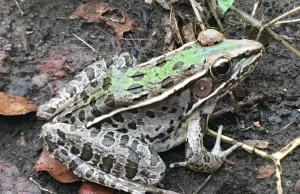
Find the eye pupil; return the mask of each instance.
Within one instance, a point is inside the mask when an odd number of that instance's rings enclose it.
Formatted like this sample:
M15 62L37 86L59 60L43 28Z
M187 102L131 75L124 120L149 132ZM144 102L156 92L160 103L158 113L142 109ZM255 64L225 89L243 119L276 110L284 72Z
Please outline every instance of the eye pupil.
M221 62L216 68L216 73L221 74L226 74L230 68L230 66L229 62Z

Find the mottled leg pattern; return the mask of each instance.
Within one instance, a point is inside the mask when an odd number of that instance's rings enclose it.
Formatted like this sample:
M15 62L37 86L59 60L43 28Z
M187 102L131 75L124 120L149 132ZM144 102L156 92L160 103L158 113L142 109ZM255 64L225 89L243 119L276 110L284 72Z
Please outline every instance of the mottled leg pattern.
M165 169L165 165L157 153L150 149L148 145L131 136L113 131L107 131L103 132L95 129L87 129L83 127L62 123L48 123L44 125L41 134L44 140L44 144L47 149L51 153L65 165L75 174L79 177L83 179L117 189L132 193L139 194L149 192L156 193L175 194L175 192L168 191L154 187L164 177Z
M201 128L201 124L199 124L199 120L191 120L189 122L187 138L186 143L186 161L182 162L174 163L170 165L171 168L178 167L185 167L189 168L194 171L198 172L202 172L211 173L218 169L223 163L228 155L234 151L234 150L242 145L240 142L234 145L227 150L222 152L220 145L223 126L219 126L218 133L214 147L210 153L205 148L203 144L203 137L205 134Z

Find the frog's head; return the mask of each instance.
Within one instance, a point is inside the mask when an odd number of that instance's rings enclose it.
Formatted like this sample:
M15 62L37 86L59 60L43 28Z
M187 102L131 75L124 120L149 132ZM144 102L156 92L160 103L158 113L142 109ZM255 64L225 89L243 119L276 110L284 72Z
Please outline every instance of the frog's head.
M208 34L206 30L199 36L200 38L199 42L202 44L207 43L211 45L202 48L208 54L205 56L204 63L205 71L203 71L201 76L194 82L192 90L194 101L193 105L187 114L192 113L197 108L207 102L214 102L227 93L240 82L251 73L257 64L261 56L262 56L263 48L262 44L256 41L243 39L244 40L238 40L224 39L221 33L210 29ZM209 37L206 36L207 33Z

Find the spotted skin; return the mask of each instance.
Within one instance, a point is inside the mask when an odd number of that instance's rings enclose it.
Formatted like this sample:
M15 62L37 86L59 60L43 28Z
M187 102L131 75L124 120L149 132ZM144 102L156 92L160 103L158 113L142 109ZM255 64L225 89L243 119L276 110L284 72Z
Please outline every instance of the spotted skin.
M227 154L237 147L223 153L220 149L208 153L203 145L203 137L207 128L207 123L218 99L224 95L248 75L252 70L261 54L262 46L257 42L245 40L224 40L215 46L203 47L197 42L189 43L178 49L148 62L130 67L134 61L127 53L115 57L107 63L103 60L95 63L88 67L72 81L55 97L47 103L39 108L38 115L47 119L55 117L52 121L43 126L42 135L45 147L78 176L83 179L132 193L176 193L153 187L162 180L166 168L164 163L157 153L166 151L182 143L186 142L186 161L174 164L170 167L187 167L195 171L211 172L217 169L223 162ZM222 79L214 77L211 73L210 68L215 61L222 56L230 58L233 66ZM212 90L204 95L196 95L195 82L202 79L209 80ZM81 83L82 79L87 82Z

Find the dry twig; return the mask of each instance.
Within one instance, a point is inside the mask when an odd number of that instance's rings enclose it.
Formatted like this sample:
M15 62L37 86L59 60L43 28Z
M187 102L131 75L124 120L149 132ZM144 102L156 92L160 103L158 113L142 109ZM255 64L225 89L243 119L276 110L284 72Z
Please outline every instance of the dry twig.
M278 21L298 11L300 11L300 6L297 7L285 13L280 16L279 16L271 21L264 25L262 26L265 28L270 26L274 24Z
M82 39L75 34L73 34L75 37L81 41L90 48L94 51L96 52L98 51L94 48L92 46Z
M242 17L243 19L251 24L251 26L261 30L262 32L262 29L265 29L274 39L280 43L290 51L296 55L296 56L300 57L300 51L299 51L291 45L286 41L283 39L276 33L268 27L263 28L265 27L261 24L261 22L254 18L249 15L243 11L239 9L233 5L229 8L234 11Z
M199 8L199 4L194 0L190 0L190 2L195 14L200 26L201 30L203 31L205 30L205 26L203 22L199 13L200 10L201 12L201 9L197 9L197 5Z
M21 14L23 17L24 13L21 8L18 2L16 1L18 0L14 0L18 8L21 13Z

